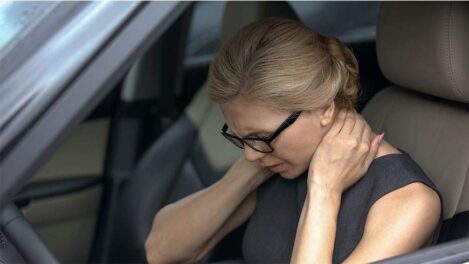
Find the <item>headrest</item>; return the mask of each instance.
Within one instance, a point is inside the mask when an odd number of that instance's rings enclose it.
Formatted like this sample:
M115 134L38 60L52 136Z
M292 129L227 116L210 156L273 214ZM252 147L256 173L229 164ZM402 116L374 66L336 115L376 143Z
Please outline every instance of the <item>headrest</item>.
M469 66L469 2L383 2L381 7L377 32L377 52L379 65L384 75L392 82L400 86L436 96L460 102L469 102L469 84L468 80Z
M258 1L231 1L226 4L222 29L222 43L226 41L243 27L264 17L281 17L299 20L294 11L288 3L283 1L276 2Z

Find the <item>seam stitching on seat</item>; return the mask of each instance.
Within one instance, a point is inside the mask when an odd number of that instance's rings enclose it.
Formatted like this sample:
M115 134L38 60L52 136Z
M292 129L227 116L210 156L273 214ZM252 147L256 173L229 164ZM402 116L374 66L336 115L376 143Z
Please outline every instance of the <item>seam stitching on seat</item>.
M446 33L448 47L447 45L448 50L448 59L450 74L450 79L451 85L456 93L461 96L463 95L461 91L458 89L457 84L455 80L455 75L453 65L454 67L453 59L454 53L452 47L452 43L451 39L452 33L451 35L452 23L452 15L453 3L450 3L450 6L448 10L447 28Z

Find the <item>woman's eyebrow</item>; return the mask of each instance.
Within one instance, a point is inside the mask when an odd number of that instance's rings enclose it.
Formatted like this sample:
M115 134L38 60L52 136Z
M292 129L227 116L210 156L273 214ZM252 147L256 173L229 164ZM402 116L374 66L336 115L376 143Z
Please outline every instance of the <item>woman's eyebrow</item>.
M243 136L239 135L236 133L228 126L228 131L233 135L242 138L257 137L255 136L260 137L257 135L262 134L269 135L273 133L272 131L262 130L260 130L248 133L248 134Z
M239 135L230 129L229 130L229 131L231 134L240 138L247 138L254 137L258 137L258 134L262 134L263 133L268 134L268 132L261 132L263 131L255 132L251 132L244 136Z
M255 137L259 137L259 134L264 134L268 135L272 133L273 132L269 132L262 130L263 131L252 132L243 137L244 138Z

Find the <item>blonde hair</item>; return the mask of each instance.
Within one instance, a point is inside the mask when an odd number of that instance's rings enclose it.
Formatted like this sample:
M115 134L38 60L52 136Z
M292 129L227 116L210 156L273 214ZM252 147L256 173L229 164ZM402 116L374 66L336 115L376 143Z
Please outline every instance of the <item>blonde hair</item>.
M312 110L325 106L333 99L338 108L354 109L359 89L358 84L358 64L351 50L334 38L322 35L294 20L283 18L272 17L263 19L245 26L228 41L222 47L220 51L210 66L208 83L210 88L210 98L220 105L239 96L251 100L264 102L278 109L287 111Z

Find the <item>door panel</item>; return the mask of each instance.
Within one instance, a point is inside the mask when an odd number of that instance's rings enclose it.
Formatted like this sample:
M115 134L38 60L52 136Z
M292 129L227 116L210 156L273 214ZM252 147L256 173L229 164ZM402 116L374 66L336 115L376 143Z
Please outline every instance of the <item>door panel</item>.
M31 182L35 182L66 177L73 177L77 175L85 176L86 175L101 175L103 169L105 152L107 141L107 135L109 124L109 120L103 118L87 121L81 124L71 133L66 141L36 175L32 178Z
M102 189L101 182L79 191L66 192L62 194L30 201L22 210L25 216L30 222L52 252L56 255L60 262L86 262L93 242ZM37 174L31 179L30 183L39 183L46 184L50 181L52 187L52 181L68 179L70 180L85 176L92 177L102 177L109 125L109 120L103 118L84 122L73 131L65 142Z
M94 235L101 194L101 186L95 186L93 188L61 196L34 201L22 211L35 229L39 236L58 259L62 263L78 262L83 263L87 262Z

